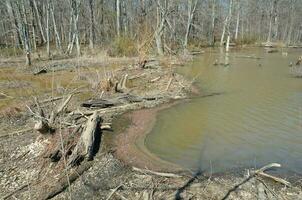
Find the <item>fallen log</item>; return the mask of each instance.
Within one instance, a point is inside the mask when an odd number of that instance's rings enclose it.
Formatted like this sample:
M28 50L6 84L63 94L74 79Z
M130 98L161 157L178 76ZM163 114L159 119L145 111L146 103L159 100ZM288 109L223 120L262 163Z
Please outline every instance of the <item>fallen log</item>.
M168 91L173 80L173 77L171 77L166 88L166 91Z
M4 135L0 135L0 138L3 138L12 136L17 135L21 135L29 131L33 130L33 128L26 128L26 129L15 131Z
M42 134L52 133L54 130L49 124L48 120L45 117L45 116L44 112L40 106L38 101L36 97L35 99L35 102L38 110L38 114L36 114L38 118L38 120L35 124L34 126L34 130L35 130Z
M155 78L149 81L152 83L155 82L161 79L161 76L159 76Z
M122 105L110 108L104 108L93 111L79 111L79 110L69 113L69 115L76 115L87 116L92 115L95 111L99 113L100 115L103 114L113 112L126 111L124 110L136 109L140 107L142 105L139 103L132 103L130 104Z
M278 49L268 48L270 49L266 49L266 53L277 53L278 51Z
M272 168L277 168L275 167L280 168L281 166L281 165L277 163L272 163L270 164L265 166L257 170L252 173L253 176L257 175L262 176L268 178L285 185L290 187L292 185L289 182L283 179L267 174L264 172Z
M235 58L241 58L254 59L263 59L263 57L259 57L254 55L237 55L239 56L235 56Z
M116 105L116 103L109 100L103 99L94 99L96 100L91 100L87 102L82 103L81 106L84 107L92 108L94 107L103 108L107 108L112 107Z
M65 155L69 152L69 148L68 145L70 145L74 140L74 139L81 130L83 126L79 125L70 133L66 139L64 139L63 144L60 142L59 141L57 145L54 149L47 157L49 157L52 162L56 162L60 160L62 156L67 156ZM63 152L64 151L66 152Z
M170 173L157 172L145 169L140 169L135 167L131 168L135 171L146 174L151 174L164 177L173 178L179 178L183 176L181 176L176 174Z
M109 99L93 99L88 101L81 104L82 107L93 108L108 108L125 104L132 103L142 102L144 100L155 100L159 98L157 97L143 97L135 95L129 94L130 93L122 95Z
M53 186L46 189L39 199L45 200L50 199L54 197L62 192L69 187L69 185L79 178L80 176L92 166L92 162L84 162L86 163L82 163L78 168L73 170L69 175L65 174L65 173L60 176L58 181L57 184L53 185Z
M77 164L86 157L90 161L93 157L97 148L96 146L96 142L97 134L101 134L100 133L99 125L101 120L97 112L98 111L94 111L87 121L86 127L85 127L81 136L68 161L68 165L70 166L74 166Z
M126 85L128 77L128 74L125 74L117 84L116 82L115 91L116 92L122 93L126 92L127 88Z
M74 94L72 94L68 95L68 96L57 109L58 110L52 111L49 121L50 124L53 124L55 120L55 119L58 115L64 111L67 105L71 99L73 95Z
M297 66L301 64L302 60L302 56L300 56L297 61L296 64Z
M154 69L158 68L159 64L160 64L158 60L154 59L149 59L151 60L144 60L139 63L139 67L143 69Z
M33 73L33 75L37 75L44 74L48 72L46 68L42 68L44 69L41 69Z

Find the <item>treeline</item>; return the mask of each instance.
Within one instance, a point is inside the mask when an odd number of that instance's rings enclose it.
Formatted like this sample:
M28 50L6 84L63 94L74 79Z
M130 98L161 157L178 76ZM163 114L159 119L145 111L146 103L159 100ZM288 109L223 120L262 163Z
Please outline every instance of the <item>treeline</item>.
M243 43L252 43L256 41L274 41L282 42L288 45L300 43L302 39L302 5L300 0L165 0L1 0L0 5L1 22L0 27L0 46L22 48L29 54L43 47L49 56L55 51L60 53L81 55L82 48L110 47L110 54L135 54L139 52L154 51L161 55L165 53L171 53L194 46L204 46L223 45L230 42Z

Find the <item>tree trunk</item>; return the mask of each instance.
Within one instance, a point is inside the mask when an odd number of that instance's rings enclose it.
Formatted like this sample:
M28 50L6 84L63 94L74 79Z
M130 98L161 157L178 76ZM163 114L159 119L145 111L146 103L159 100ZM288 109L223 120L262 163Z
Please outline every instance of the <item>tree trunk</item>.
M53 0L49 0L51 1L50 9L50 13L52 18L52 20L54 31L55 36L56 40L56 46L59 51L63 50L62 49L61 43L61 39L58 31L56 22L54 12L54 7Z
M184 47L186 50L188 43L188 39L189 35L192 22L196 8L198 1L199 0L195 0L194 5L191 4L193 4L192 0L188 0L188 16L186 30L184 41Z
M47 5L46 18L46 37L47 43L46 47L47 51L47 56L49 60L51 56L50 53L50 34L49 21L49 17L50 9L49 0L47 0L47 4L46 7Z
M214 46L215 44L215 26L216 16L215 12L216 6L216 0L213 0L212 5L211 23L211 27L210 42L211 46Z
M270 12L269 23L269 30L267 39L267 43L271 42L272 27L273 12L274 8L274 4L273 4Z
M225 19L222 33L220 42L220 46L223 46L225 35L226 31L229 31L229 25L230 23L229 22L231 17L232 7L232 1L234 0L230 0L229 5L229 10L228 14ZM227 28L228 30L226 30Z
M167 13L167 0L165 0L165 6L163 9L160 4L160 0L157 0L157 28L155 32L155 36L157 51L158 55L162 56L164 53L162 42L162 38L165 25L166 19L165 20Z
M31 0L32 2L33 7L34 7L36 19L38 26L40 30L41 39L41 43L44 44L46 41L44 34L43 28L42 25L40 16L36 1L37 0Z
M17 22L15 17L14 14L10 0L6 0L6 3L7 11L9 15L10 20L12 25L14 37L15 42L15 46L18 47L21 45L22 45L21 37L20 34Z
M120 0L116 0L116 25L117 33L117 37L120 38Z
M239 29L240 15L240 9L241 11L240 6L240 0L238 0L237 5L237 18L236 25L235 36L235 40L239 39L238 38Z
M92 49L94 48L95 32L94 17L94 8L93 10L94 4L94 0L89 0L89 4L90 16L90 20L89 35L89 48Z

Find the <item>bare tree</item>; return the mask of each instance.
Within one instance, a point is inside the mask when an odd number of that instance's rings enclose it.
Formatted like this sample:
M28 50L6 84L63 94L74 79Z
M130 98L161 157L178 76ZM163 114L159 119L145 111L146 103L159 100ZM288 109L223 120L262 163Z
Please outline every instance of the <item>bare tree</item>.
M188 39L191 27L192 22L196 9L198 1L199 0L195 0L193 3L193 0L188 0L188 17L187 21L186 30L184 41L184 47L186 50L188 43Z
M90 16L89 33L89 45L90 49L93 49L94 47L95 35L95 31L94 16L94 0L89 0L89 4Z
M120 0L116 0L116 24L117 36L119 39L120 35Z

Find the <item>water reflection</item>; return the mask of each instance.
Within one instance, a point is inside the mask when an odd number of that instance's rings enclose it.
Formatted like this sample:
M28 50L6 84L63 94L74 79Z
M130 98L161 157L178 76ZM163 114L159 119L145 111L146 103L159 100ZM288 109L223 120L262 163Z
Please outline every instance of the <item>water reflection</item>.
M302 170L302 132L301 128L302 104L302 79L292 78L289 74L288 62L296 60L300 52L291 52L285 57L281 53L271 54L265 53L263 49L255 49L226 54L215 52L211 52L201 56L188 66L178 69L181 73L192 79L198 75L197 83L202 89L203 94L220 93L224 94L205 97L195 98L191 101L170 108L160 113L156 125L146 139L146 146L151 152L164 159L181 165L186 168L194 169L199 168L207 170L211 167L214 172L226 170L237 167L252 167L265 164L269 162L280 162L286 169L297 172ZM231 65L213 65L217 59ZM249 58L245 55L252 55L263 59Z

